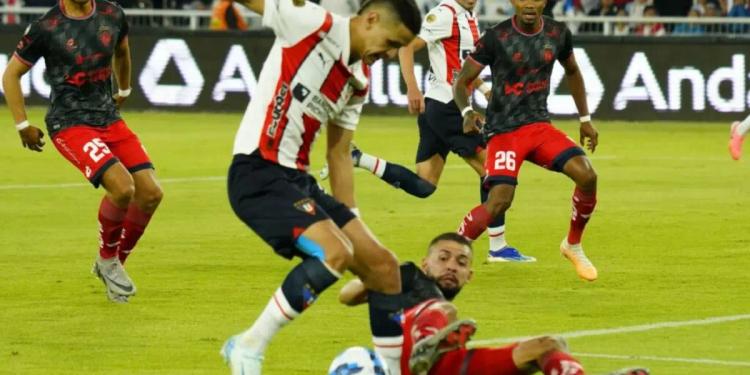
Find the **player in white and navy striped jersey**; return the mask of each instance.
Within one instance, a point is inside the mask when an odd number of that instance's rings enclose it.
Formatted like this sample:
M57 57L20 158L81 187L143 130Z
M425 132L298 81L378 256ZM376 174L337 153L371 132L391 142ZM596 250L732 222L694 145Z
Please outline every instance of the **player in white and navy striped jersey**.
M280 328L299 315L348 269L361 277L369 289L371 326L376 346L386 358L397 363L400 357L402 336L399 323L391 318L401 310L400 295L401 281L396 257L378 241L355 214L352 162L349 147L368 89L369 65L386 56L395 56L398 48L408 44L419 31L421 21L418 9L413 0L369 0L352 19L337 16L314 4L288 0L242 0L242 4L263 16L263 25L272 29L276 39L261 71L256 91L253 95L235 139L233 161L229 171L228 188L230 203L236 215L280 255L287 258L299 257L303 260L291 270L251 328L227 341L221 351L235 374L259 374L263 355L271 339ZM308 172L311 149L321 129L327 125L327 159L330 166L333 196L326 194Z
M474 51L474 45L479 39L478 23L473 12L478 0L443 0L426 15L419 36L406 47L400 50L401 70L406 83L409 111L419 114L418 121L420 138L416 154L416 174L401 165L388 162L355 149L352 154L356 166L369 170L383 180L417 197L426 198L434 193L443 170L448 154L452 152L462 158L480 177L480 198L483 203L487 198L488 188L484 183L485 172L484 163L486 156L484 141L480 134L464 134L462 127L462 115L453 100L452 84L468 54ZM509 246L505 239L505 215L496 218L488 228L489 244L488 260L492 262L534 262L535 258L521 254L516 248ZM426 46L428 50L430 69L425 95L420 92L414 72L414 52ZM474 86L489 98L490 86L478 79Z

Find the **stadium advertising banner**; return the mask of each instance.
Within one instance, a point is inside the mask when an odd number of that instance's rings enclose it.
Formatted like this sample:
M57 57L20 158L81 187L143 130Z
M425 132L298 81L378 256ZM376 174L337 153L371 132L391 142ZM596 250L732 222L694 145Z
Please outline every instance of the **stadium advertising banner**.
M589 106L597 118L636 120L724 120L733 119L750 110L750 65L750 52L740 40L665 38L640 39L634 38L578 38L575 54L586 81ZM171 32L138 30L131 34L130 41L133 64L132 80L134 92L127 104L129 108L146 109L209 111L243 111L257 84L258 74L274 39L270 33ZM376 63L372 68L372 79L368 111L402 113L407 100L397 61L390 60ZM575 115L577 111L564 83L562 67L557 63L550 82L549 110L557 116ZM22 87L28 105L46 105L50 89L44 77L44 63L39 63L23 78ZM4 69L23 31L17 28L2 28L0 32L0 72ZM418 77L427 75L426 53L419 53L415 70ZM480 107L486 104L480 95L475 98ZM486 80L489 74L488 68L484 73Z

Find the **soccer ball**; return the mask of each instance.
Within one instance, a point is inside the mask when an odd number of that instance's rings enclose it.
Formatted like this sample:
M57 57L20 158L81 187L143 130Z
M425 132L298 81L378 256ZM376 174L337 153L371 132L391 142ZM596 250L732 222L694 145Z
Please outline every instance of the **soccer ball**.
M360 347L352 347L345 350L334 359L329 368L328 375L349 375L353 374L360 375L387 375L390 373L385 362L379 354L368 348Z

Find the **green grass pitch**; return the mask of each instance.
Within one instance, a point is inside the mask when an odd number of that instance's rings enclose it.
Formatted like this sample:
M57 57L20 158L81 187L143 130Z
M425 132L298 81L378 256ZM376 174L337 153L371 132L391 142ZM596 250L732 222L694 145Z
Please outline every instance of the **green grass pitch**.
M232 141L242 114L125 113L126 122L139 134L154 161L165 192L165 199L127 266L140 291L127 306L109 303L99 282L89 272L97 247L96 212L102 192L85 185L84 177L57 153L49 141L43 154L23 150L5 108L0 113L4 123L0 143L0 374L228 374L218 352L225 338L249 326L293 264L278 257L233 215L227 202L224 179L231 156ZM456 301L463 315L479 321L478 341L547 333L562 333L750 314L750 154L742 162L733 162L727 153L728 123L634 123L598 121L601 145L592 158L599 175L599 204L583 240L588 254L599 269L600 279L592 284L578 280L571 265L559 256L558 245L567 230L573 184L564 177L527 163L522 170L516 200L507 217L509 242L540 260L534 264L485 264L486 237L476 241L475 277ZM654 374L750 374L750 320L747 316L735 321L617 333L613 331L569 339L569 344L592 375L636 363L651 368ZM419 260L433 234L456 229L460 219L478 200L477 176L456 157L450 158L436 194L426 200L415 199L365 173L356 173L357 198L365 220L378 237L403 260ZM298 320L282 331L270 348L264 365L267 374L323 374L334 356L347 346L370 345L366 309L338 306L335 286ZM412 167L417 137L414 117L364 117L355 138L360 149ZM322 137L313 158L315 172L321 167L325 141ZM559 126L577 139L575 123L560 120ZM32 123L42 123L43 109L30 110Z

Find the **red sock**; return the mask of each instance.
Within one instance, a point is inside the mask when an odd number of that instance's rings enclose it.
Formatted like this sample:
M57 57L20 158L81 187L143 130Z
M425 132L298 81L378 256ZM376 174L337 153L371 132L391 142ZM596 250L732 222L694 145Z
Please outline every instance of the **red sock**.
M142 210L135 204L131 202L124 220L122 234L118 253L120 261L124 264L131 251L144 232L153 214L154 213L147 213Z
M98 215L100 239L100 246L99 253L101 257L106 259L111 258L117 255L118 248L123 227L123 222L126 215L127 209L117 207L105 196L101 202Z
M567 353L560 351L553 351L555 352L548 353L542 360L541 366L544 374L547 375L585 375L584 369L576 359Z
M428 308L421 312L415 320L412 327L412 338L414 343L416 343L427 337L434 335L436 332L445 327L450 323L449 319L444 310L437 308Z
M568 243L573 244L577 244L581 242L581 238L585 227L596 205L596 192L586 193L576 187L572 199L573 206L569 232L568 235Z
M491 215L483 205L479 205L470 211L464 218L457 232L461 235L471 240L475 240L485 231L492 219Z

